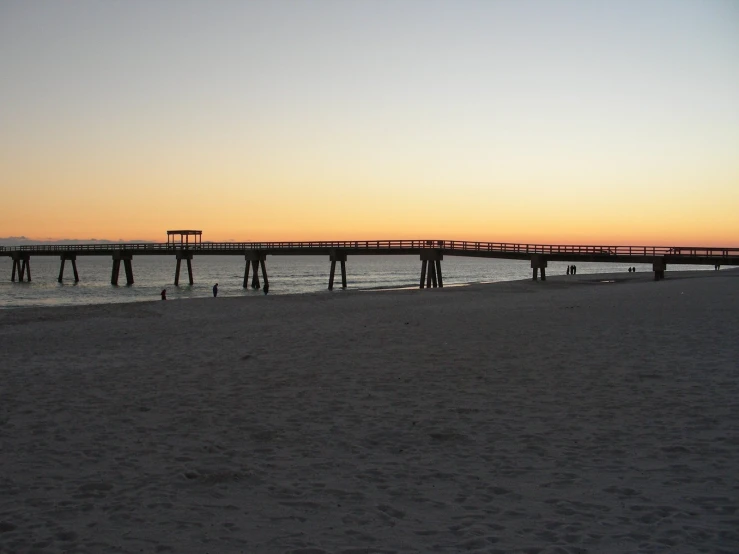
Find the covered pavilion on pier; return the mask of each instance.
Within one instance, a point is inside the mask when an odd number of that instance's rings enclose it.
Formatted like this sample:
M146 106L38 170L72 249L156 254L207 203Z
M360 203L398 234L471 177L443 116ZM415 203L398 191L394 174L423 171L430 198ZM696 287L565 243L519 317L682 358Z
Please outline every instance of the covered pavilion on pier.
M185 247L191 244L195 245L202 244L202 230L167 230L167 245L177 245L177 238L179 235L179 243L181 247ZM189 242L189 237L193 237L193 243Z

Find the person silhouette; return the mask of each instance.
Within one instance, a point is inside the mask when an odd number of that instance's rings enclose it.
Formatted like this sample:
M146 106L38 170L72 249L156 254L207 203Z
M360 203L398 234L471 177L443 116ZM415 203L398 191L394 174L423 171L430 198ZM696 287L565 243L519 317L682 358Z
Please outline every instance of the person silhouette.
M166 289L162 289L161 293L161 300L166 300Z
M218 283L216 283L213 287L213 296L216 297L217 297L218 293Z

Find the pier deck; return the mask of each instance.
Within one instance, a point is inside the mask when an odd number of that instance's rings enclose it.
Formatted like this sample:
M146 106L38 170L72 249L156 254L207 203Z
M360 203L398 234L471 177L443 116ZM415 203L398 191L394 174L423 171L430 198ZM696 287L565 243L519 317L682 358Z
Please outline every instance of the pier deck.
M30 280L30 256L60 256L61 262L59 281L63 279L65 261L72 261L76 282L79 278L75 261L77 256L111 256L113 260L111 283L117 286L120 263L124 262L127 284L133 284L132 256L147 255L171 255L177 258L174 284L179 284L180 262L186 259L190 285L193 281L191 262L194 256L209 255L244 255L246 262L244 284L246 288L250 268L254 270L251 287L260 288L257 270L261 268L263 280L268 283L265 262L267 256L323 255L329 257L331 264L329 288L333 287L335 265L337 261L341 263L342 287L346 287L346 256L367 255L419 255L422 262L420 288L427 286L443 286L440 263L444 256L457 256L530 260L534 279L541 273L542 280L546 279L547 261L570 262L634 263L652 263L656 280L663 278L666 267L674 264L719 265L739 265L739 247L622 246L602 245L553 245L423 239L417 240L313 241L253 242L142 243L0 246L0 254L13 258L12 280Z

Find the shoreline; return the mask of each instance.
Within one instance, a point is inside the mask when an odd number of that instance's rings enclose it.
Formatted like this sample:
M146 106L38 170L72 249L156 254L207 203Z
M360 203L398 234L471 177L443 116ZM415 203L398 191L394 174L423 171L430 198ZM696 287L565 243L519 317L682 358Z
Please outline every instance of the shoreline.
M0 317L4 366L0 391L0 437L3 449L0 485L0 551L34 551L326 554L366 551L405 553L448 552L659 552L734 551L739 549L739 501L738 380L739 270L687 273L657 282L643 276L604 284L603 274L549 277L545 283L526 280L428 290L350 294L266 295L253 302L231 297L164 304L160 301L2 311Z
M601 273L584 273L576 275L548 275L543 285L550 282L559 284L563 281L575 283L581 283L599 279L606 280L613 280L619 283L624 282L636 282L648 280L653 280L653 272L624 273L620 272L603 272ZM372 293L377 292L392 293L421 290L416 283L389 287L382 286L341 290L339 286L333 291L323 290L289 293L273 293L270 297L298 297L308 295ZM46 310L62 308L84 308L90 306L106 306L156 303L162 301L151 299L133 299L128 300L109 302L95 302L87 304L35 305L0 306L0 314L7 311L24 310ZM472 281L464 283L453 283L447 284L440 290L504 284L522 282L534 282L530 277L518 279L497 281ZM697 270L668 271L666 279L681 279L692 275L701 276L714 273L712 270ZM253 299L264 295L260 289L252 294L241 296L221 296L220 299L233 298L248 298ZM209 300L206 296L170 298L166 301L178 301ZM724 272L739 271L739 267L728 267L719 271Z

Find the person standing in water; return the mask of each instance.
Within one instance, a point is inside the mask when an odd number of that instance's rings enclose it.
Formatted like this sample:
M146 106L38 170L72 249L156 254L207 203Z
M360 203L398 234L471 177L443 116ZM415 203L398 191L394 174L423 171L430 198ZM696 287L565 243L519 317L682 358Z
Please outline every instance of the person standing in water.
M217 297L218 293L218 283L216 283L213 287L213 296L216 297Z

